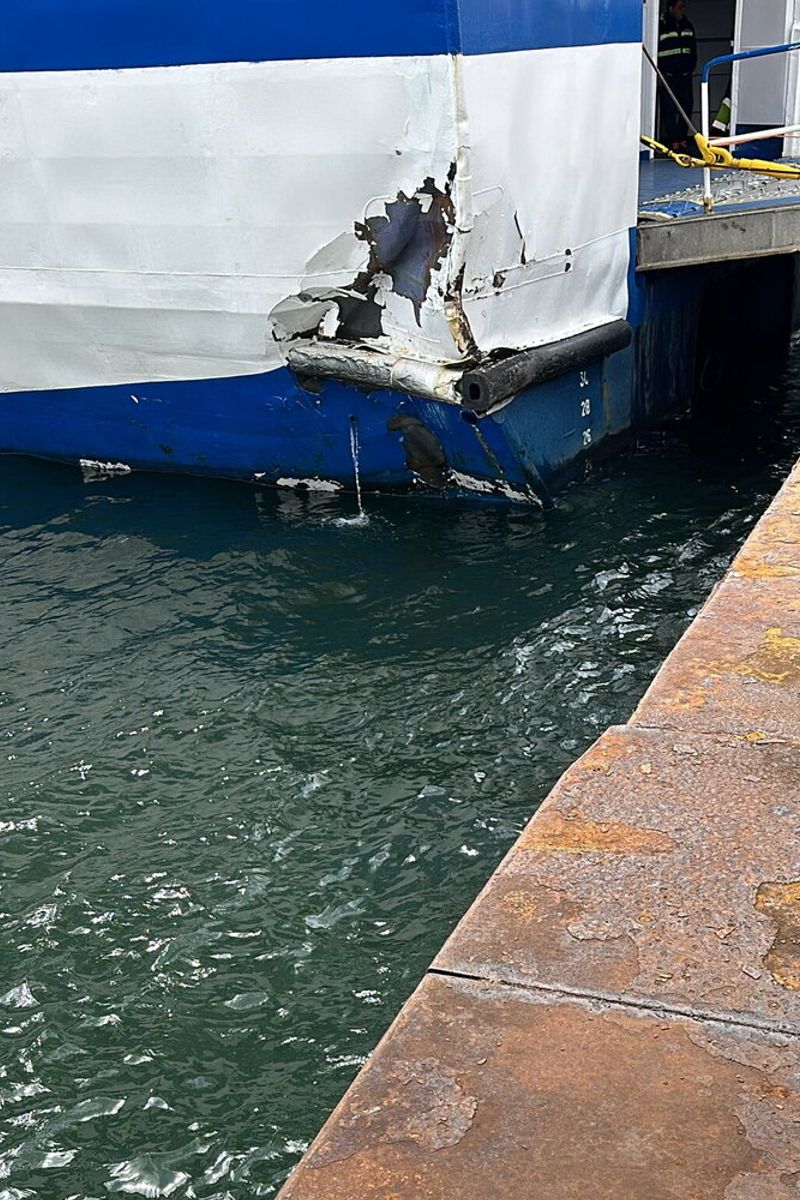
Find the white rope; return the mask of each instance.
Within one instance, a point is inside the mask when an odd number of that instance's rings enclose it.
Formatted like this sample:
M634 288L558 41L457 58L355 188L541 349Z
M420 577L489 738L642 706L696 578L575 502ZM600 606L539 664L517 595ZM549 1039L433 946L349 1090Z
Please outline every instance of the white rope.
M708 143L712 146L727 147L772 138L777 138L800 132L800 125L794 125L775 128L727 137L711 137Z

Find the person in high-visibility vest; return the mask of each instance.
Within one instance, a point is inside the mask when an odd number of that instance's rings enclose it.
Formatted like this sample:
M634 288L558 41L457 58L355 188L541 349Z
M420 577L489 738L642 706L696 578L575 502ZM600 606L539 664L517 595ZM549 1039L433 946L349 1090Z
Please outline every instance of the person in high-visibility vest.
M731 105L731 87L729 83L723 100L711 125L712 132L716 135L722 137L726 137L730 134L732 106Z
M658 65L687 115L691 118L694 105L694 89L693 76L698 60L696 33L694 27L687 17L687 0L668 0L665 12L661 19L659 32ZM662 89L660 100L660 141L672 149L683 150L688 146L688 133L686 124L669 95Z

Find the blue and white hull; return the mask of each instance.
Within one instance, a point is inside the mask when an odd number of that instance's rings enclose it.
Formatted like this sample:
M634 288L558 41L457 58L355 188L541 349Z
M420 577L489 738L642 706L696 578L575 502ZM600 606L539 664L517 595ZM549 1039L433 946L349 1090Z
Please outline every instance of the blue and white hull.
M149 18L138 0L7 0L0 62L0 451L216 475L291 486L352 487L354 434L365 487L434 489L548 502L550 483L565 467L638 418L636 347L593 356L543 383L525 383L482 411L466 403L461 384L467 373L628 322L636 329L649 318L633 281L631 231L636 227L642 14L640 0L404 0L377 12L362 0L338 8L316 0L293 6L274 0L162 0ZM315 368L334 352L368 367L366 376Z

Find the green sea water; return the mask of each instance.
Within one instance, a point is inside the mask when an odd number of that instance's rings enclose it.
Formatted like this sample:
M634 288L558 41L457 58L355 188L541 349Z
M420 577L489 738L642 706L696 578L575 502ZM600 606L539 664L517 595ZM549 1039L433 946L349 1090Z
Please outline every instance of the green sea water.
M353 498L272 493L211 481L138 475L85 481L76 469L11 458L0 460L0 1198L200 1197L204 1200L272 1196L422 974L433 955L560 773L605 727L626 717L800 451L798 364L746 418L724 415L699 447L681 431L653 437L567 492L554 514L366 497L367 523L348 526Z

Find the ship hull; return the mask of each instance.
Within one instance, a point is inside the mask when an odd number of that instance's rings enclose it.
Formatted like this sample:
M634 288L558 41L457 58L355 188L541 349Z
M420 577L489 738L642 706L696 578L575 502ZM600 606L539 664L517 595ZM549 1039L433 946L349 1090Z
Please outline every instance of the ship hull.
M372 488L550 504L559 484L617 439L689 405L713 272L667 272L664 279L640 279L636 272L641 5L637 0L502 0L403 0L380 19L360 0L340 12L317 0L305 0L302 12L272 3L164 0L162 20L142 21L134 0L84 0L66 23L64 0L12 0L0 57L0 451L126 470L173 471L306 488ZM531 375L478 411L455 380L536 353L569 362L561 374ZM353 384L353 375L291 371L299 350L368 362L375 386ZM624 325L632 344L605 357L575 359L560 351ZM754 292L742 285L742 309L753 308Z
M231 478L258 484L334 491L355 489L357 467L363 488L549 505L558 489L582 468L637 431L689 409L698 390L708 392L709 376L724 368L715 390L728 406L751 367L779 354L796 328L797 262L790 256L758 262L661 273L642 279L631 268L629 315L634 333L629 347L523 392L482 417L462 404L346 384L336 380L300 380L288 369L211 379L0 393L0 451L77 464L104 464L114 470L166 471Z

